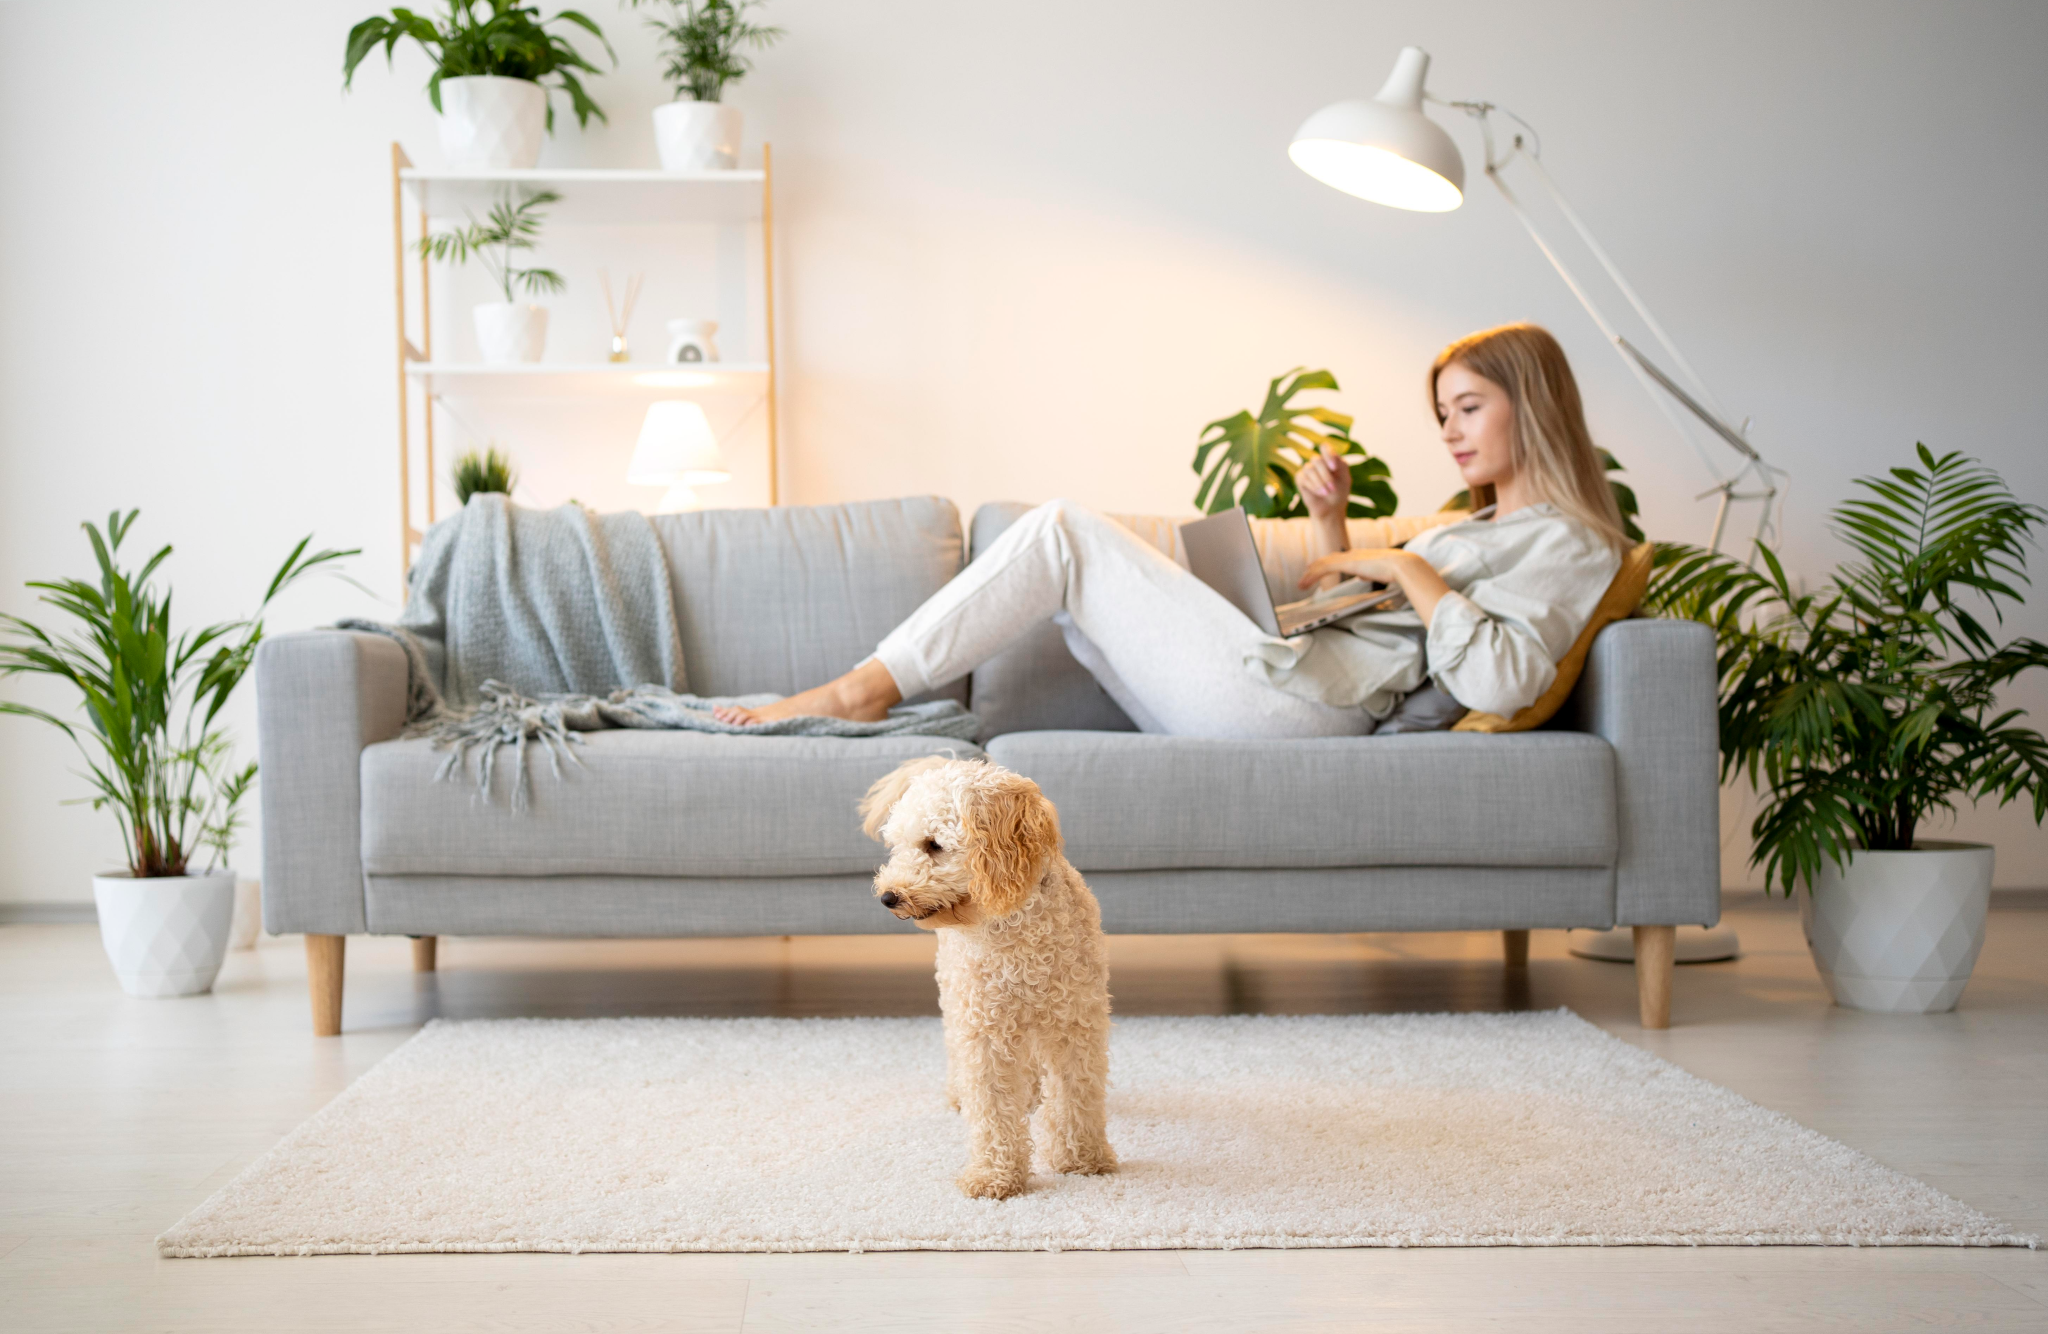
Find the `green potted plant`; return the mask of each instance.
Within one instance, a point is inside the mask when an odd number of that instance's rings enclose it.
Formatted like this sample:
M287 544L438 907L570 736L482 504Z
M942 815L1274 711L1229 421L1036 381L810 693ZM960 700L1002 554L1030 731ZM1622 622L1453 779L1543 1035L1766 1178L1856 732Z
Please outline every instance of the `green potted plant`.
M98 582L75 579L30 582L44 603L71 618L69 630L48 630L23 618L0 613L0 676L41 675L65 682L78 692L85 717L77 722L26 704L0 701L0 712L40 720L65 733L85 759L92 807L115 815L127 850L127 869L93 877L103 943L123 988L138 997L196 994L210 989L226 950L236 882L227 862L241 802L255 781L256 765L237 767L219 714L248 669L262 635L262 613L279 593L313 568L355 553L328 550L307 554L310 537L298 543L273 577L253 617L180 632L172 627L170 591L159 594L149 579L172 552L166 545L134 572L120 567L119 551L139 512L109 514L105 529L85 524L98 566ZM201 853L211 853L210 866L194 866Z
M404 7L361 21L348 33L343 85L347 89L359 64L381 44L389 65L396 45L407 38L417 42L435 64L426 89L439 118L440 142L449 167L459 170L530 168L537 164L544 134L553 131L552 88L567 92L580 126L606 115L585 92L577 72L601 73L565 36L547 30L550 24L571 23L597 38L616 64L616 57L597 24L578 11L564 10L545 20L538 8L508 0L484 0L489 14L479 14L479 0L445 0L446 12L438 21Z
M663 74L674 90L674 101L655 107L653 118L657 147L663 168L672 171L730 170L737 167L742 135L741 110L721 103L725 86L744 77L753 66L744 49L767 47L784 35L781 29L750 22L746 16L762 0L647 0L663 11L647 21L661 35L665 62Z
M1801 592L1770 548L1759 546L1763 569L1691 547L1663 547L1649 602L1664 613L1690 616L1715 627L1719 643L1722 774L1746 774L1763 801L1750 833L1768 885L1790 894L1803 884L1802 917L1815 962L1837 1003L1853 1008L1902 1012L1942 1012L1956 1005L1982 945L1993 866L1991 847L1921 838L1924 817L1962 801L2030 799L2037 824L2048 814L2048 741L1997 700L1998 691L2030 668L2048 667L2048 646L2026 637L2000 644L1985 620L2002 621L2002 603L2022 601L2026 548L2048 511L2017 499L1996 473L1954 452L1937 457L1922 444L1917 464L1856 480L1862 494L1833 509L1833 528L1862 558L1837 569L1819 592Z
M493 446L483 451L471 450L457 458L451 470L451 480L459 505L466 505L471 496L478 494L501 493L509 497L517 483L517 474L508 455Z
M1323 406L1295 407L1292 400L1302 391L1340 387L1328 370L1307 371L1299 367L1272 380L1259 412L1242 411L1206 425L1194 455L1193 470L1202 478L1195 497L1196 508L1212 515L1241 505L1251 517L1284 518L1307 516L1308 510L1294 482L1298 470L1327 445L1340 450L1351 469L1351 496L1347 506L1348 518L1372 518L1393 515L1399 501L1388 480L1391 469L1350 437L1353 417Z
M514 299L518 290L530 295L564 290L566 283L559 273L547 268L522 268L515 265L516 252L534 249L545 217L539 210L560 200L559 193L544 190L528 194L515 205L508 189L480 223L472 214L466 227L427 235L417 242L419 253L444 262L465 263L474 258L482 264L503 296L503 301L482 303L473 308L474 325L482 361L491 364L539 362L544 350L548 313L546 306Z

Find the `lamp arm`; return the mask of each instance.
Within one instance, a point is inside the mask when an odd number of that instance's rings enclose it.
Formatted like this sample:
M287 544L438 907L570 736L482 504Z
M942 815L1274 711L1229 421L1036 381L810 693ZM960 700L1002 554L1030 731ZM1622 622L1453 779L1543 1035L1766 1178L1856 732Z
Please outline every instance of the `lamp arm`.
M1442 104L1464 111L1479 122L1485 153L1484 172L1528 234L1658 408L1717 481L1706 494L1721 494L1710 547L1718 550L1731 500L1763 500L1754 541L1761 541L1771 526L1772 501L1780 492L1774 478L1785 475L1765 462L1743 432L1725 421L1699 373L1690 364L1565 197L1542 164L1540 135L1529 123L1511 111L1487 102L1457 101ZM1616 331L1589 292L1580 284L1502 176L1502 170L1518 156L1526 157L1539 182L1672 360L1697 389L1697 397ZM1724 475L1674 409L1674 403L1683 407L1746 460L1733 474ZM1491 116L1497 112L1521 126L1506 154L1499 153L1493 136ZM1745 492L1737 490L1746 477L1754 477L1762 489Z
M1692 432L1685 428L1683 420L1674 409L1672 399L1659 391L1659 385L1628 352L1626 343L1549 243L1514 193L1501 177L1490 155L1485 173L1546 258L1610 344L1614 345L1624 364L1677 432L1688 444L1718 483L1727 481L1721 470L1702 448Z

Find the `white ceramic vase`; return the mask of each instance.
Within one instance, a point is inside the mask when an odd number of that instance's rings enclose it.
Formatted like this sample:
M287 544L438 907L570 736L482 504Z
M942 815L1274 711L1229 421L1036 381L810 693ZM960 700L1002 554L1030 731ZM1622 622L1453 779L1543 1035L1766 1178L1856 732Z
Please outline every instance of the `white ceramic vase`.
M482 360L488 364L532 363L541 360L545 342L548 312L546 308L536 304L516 302L493 302L476 305L473 310L474 326Z
M718 102L677 101L657 106L653 112L655 137L662 168L671 171L732 170L738 165L743 119L740 109Z
M541 85L530 80L493 76L467 76L444 79L440 86L441 111L438 128L446 165L455 170L492 170L508 168L531 168L537 165L546 126L547 92Z
M1837 1004L1853 1009L1898 1013L1938 1013L1954 1009L1967 983L1984 940L1995 850L1987 845L1921 840L1909 851L1857 851L1845 872L1828 861L1801 900L1802 923L1816 966Z
M94 893L103 945L123 990L139 997L172 997L203 993L211 989L228 947L237 882L233 871L222 869L198 875L137 879L125 871L93 877Z

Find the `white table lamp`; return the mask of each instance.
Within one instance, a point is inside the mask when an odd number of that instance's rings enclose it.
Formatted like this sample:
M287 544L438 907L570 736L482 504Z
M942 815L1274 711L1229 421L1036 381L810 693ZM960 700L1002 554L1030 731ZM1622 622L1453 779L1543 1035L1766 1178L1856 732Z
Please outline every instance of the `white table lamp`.
M685 400L664 400L653 403L647 411L627 473L628 485L668 487L656 512L669 513L699 508L699 501L692 487L728 482L731 476L708 420L698 403Z
M1439 104L1462 110L1479 122L1485 153L1484 172L1641 385L1717 481L1705 495L1721 496L1709 546L1719 549L1731 502L1761 500L1755 540L1761 541L1769 530L1779 471L1767 465L1747 439L1747 421L1737 428L1721 413L1704 384L1548 176L1541 162L1541 142L1525 120L1489 102L1457 101ZM1349 195L1413 211L1445 212L1463 203L1464 161L1451 136L1424 113L1425 84L1430 58L1420 47L1404 47L1389 78L1374 99L1337 102L1307 118L1288 148L1291 159L1311 176ZM1659 343L1685 382L1661 369L1615 329L1543 235L1499 173L1518 158L1522 159ZM1723 472L1696 440L1678 406L1742 456L1734 472ZM1495 113L1519 124L1506 153L1497 153L1493 130ZM1756 489L1738 489L1748 480Z

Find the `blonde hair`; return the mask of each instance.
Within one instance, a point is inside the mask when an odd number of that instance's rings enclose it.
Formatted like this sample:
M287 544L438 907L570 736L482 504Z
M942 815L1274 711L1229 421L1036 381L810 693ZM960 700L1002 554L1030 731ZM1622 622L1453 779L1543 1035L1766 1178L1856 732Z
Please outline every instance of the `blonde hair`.
M1516 323L1477 332L1452 343L1436 356L1429 373L1428 388L1432 412L1437 412L1437 382L1444 369L1457 363L1504 390L1514 411L1511 457L1516 474L1526 479L1530 494L1589 527L1618 552L1633 546L1625 533L1622 515L1585 422L1581 398L1563 349L1548 331L1534 324ZM1495 503L1492 484L1471 488L1474 509Z

